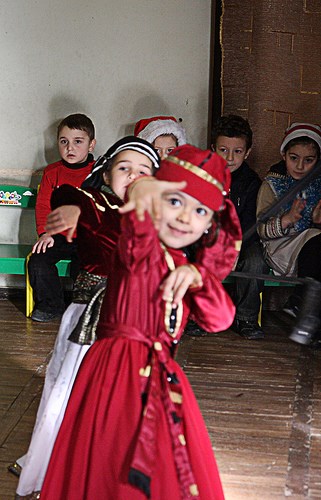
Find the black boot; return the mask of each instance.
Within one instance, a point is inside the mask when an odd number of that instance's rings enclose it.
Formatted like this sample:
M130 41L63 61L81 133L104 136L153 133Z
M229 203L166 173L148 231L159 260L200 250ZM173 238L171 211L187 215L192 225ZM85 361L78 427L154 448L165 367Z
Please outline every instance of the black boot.
M302 301L297 321L295 326L289 338L298 343L305 345L309 345L318 337L321 326L320 312L321 298L321 283L311 278L306 278L306 282L303 287Z

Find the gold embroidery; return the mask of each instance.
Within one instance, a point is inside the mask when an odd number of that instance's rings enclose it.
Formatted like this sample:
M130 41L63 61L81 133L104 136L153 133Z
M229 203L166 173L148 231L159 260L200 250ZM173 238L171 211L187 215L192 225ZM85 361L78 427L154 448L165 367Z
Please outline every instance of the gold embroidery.
M116 205L112 205L109 201L108 198L104 195L105 194L101 192L101 196L105 199L105 201L109 208L113 209L113 210L121 208L119 207L121 206L114 204Z
M236 240L235 243L235 249L238 251L242 250L241 249L242 244L242 240Z
M173 391L169 391L169 394L172 401L177 404L182 404L183 400L183 399L182 395L178 393Z
M198 484L192 484L191 486L190 484L189 490L191 495L193 496L197 496L199 495L199 491L197 485Z
M83 193L88 197L93 200L98 210L105 212L106 208L99 204L96 200L94 196L90 193L80 188L77 188L79 191ZM114 210L118 209L121 207L118 205L112 205L109 201L107 197L101 192L101 195L104 199L108 207Z
M186 442L185 437L183 434L179 434L178 438L181 444L181 445L186 446Z
M162 345L161 343L157 341L157 342L154 343L154 349L157 351L162 351Z
M176 310L173 310L172 305L172 298L166 301L165 306L165 316L164 321L166 330L174 339L177 335L182 322L183 310L182 302L178 303ZM166 262L170 271L175 271L175 264L173 258L170 254L167 249L163 243L161 243L161 248L163 249ZM175 313L176 317L175 325L174 330L171 326L171 317Z
M139 375L145 377L149 377L151 372L151 367L152 366L148 365L144 368L140 368L139 373Z

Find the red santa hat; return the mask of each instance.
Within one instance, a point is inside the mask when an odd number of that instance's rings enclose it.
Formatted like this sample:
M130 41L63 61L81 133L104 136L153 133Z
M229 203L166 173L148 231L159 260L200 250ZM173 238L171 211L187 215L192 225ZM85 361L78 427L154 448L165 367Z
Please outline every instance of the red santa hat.
M281 154L283 154L285 146L292 140L301 137L307 137L315 141L319 147L321 152L321 127L317 125L313 124L305 123L294 123L286 129L285 134L280 149Z
M157 179L178 182L184 180L188 183L182 191L195 198L214 211L224 210L225 204L225 198L229 190L231 181L231 175L225 160L213 151L209 150L203 150L191 145L187 144L182 146L177 147L166 159L161 162L161 167L156 174Z
M163 135L167 135L171 134L176 137L178 146L186 144L186 134L185 130L177 121L175 117L171 116L156 116L151 118L141 119L136 123L134 131L134 135L143 139L151 143L153 143L157 137Z

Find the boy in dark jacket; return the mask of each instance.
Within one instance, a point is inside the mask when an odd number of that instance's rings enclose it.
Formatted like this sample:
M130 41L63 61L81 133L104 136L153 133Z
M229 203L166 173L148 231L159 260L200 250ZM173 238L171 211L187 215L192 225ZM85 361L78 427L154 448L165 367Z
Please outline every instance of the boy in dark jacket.
M245 160L250 154L252 143L252 131L247 120L237 115L228 115L220 118L213 129L212 148L227 161L232 175L230 198L234 204L241 223L242 232L245 233L256 221L256 204L257 194L261 184L261 180L256 172L249 167ZM265 335L258 323L258 316L260 308L260 293L263 288L263 280L237 278L233 297L236 307L236 313L235 320L231 328L245 338L251 340L262 339ZM253 274L259 274L268 272L268 267L264 261L261 244L258 236L255 232L249 239L243 242L237 265L235 270Z

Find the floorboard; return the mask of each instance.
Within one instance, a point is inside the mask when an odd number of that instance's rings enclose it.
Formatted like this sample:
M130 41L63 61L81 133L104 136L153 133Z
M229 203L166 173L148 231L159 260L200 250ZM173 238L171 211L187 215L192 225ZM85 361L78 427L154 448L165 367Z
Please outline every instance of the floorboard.
M230 331L202 336L183 336L177 359L190 379L205 420L219 467L225 493L227 500L321 499L321 351L314 351L289 341L288 337L293 322L283 313L264 311L263 322L266 339L259 341L247 341ZM10 500L14 498L17 479L7 471L7 465L26 451L31 434L41 393L46 367L58 328L58 323L38 324L24 317L23 302L2 299L0 303L1 326L0 381L0 500Z

